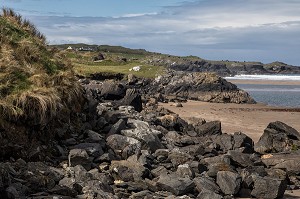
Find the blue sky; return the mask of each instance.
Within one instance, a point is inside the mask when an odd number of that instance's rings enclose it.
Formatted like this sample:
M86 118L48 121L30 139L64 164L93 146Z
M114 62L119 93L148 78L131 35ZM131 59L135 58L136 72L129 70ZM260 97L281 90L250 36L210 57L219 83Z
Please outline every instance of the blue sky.
M50 0L2 0L0 5L12 8L33 22L46 36L50 44L63 43L77 43L82 42L92 44L120 45L132 48L143 48L147 50L176 55L195 55L206 59L219 60L260 61L266 63L274 61L282 61L289 64L300 65L300 0L294 0L163 0Z

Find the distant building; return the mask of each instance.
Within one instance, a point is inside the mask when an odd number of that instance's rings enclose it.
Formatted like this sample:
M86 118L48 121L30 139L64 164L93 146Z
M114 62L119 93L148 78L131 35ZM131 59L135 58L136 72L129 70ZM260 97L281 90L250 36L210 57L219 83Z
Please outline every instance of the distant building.
M68 50L72 50L74 49L70 46L66 49Z
M90 51L91 52L96 51L96 48L92 47L82 47L75 49L78 51Z

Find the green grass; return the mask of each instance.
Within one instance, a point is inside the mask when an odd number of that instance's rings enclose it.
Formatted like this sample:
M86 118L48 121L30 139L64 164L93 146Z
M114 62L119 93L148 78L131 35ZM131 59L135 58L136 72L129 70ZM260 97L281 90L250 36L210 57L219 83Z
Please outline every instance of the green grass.
M102 65L101 62L99 64L87 65L83 64L73 63L75 65L74 69L77 74L85 76L88 76L95 73L107 72L114 73L129 74L133 74L139 77L154 78L158 75L163 73L164 71L164 67L158 66L145 65L138 63L130 63L119 65ZM130 69L135 66L140 66L142 70L138 71L130 71Z

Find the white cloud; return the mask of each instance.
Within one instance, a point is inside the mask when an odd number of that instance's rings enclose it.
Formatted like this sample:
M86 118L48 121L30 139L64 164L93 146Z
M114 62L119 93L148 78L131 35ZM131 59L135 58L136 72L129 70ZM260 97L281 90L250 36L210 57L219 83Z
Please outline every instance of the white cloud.
M194 54L209 59L257 60L267 62L276 60L287 61L288 63L300 65L300 61L298 58L300 51L300 40L299 36L300 30L300 1L296 0L246 0L242 1L238 0L200 0L190 3L185 3L179 6L167 7L162 13L145 13L129 14L118 17L61 17L31 16L31 18L52 43L63 43L67 41L101 44L122 45L135 48L145 48L150 50L181 55L185 55Z
M122 16L112 17L115 18L122 18L125 17L123 18L136 17L140 17L150 15L156 15L159 13L153 12L151 13L136 13L126 14Z

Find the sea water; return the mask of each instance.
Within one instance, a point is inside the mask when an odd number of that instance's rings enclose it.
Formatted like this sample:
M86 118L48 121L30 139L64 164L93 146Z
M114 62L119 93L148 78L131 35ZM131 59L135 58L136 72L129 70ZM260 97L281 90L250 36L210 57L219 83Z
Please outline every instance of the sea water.
M263 103L274 106L287 107L300 107L300 85L282 85L276 84L276 81L299 81L300 84L300 75L240 75L232 77L226 77L226 79L250 80L257 81L257 83L262 80L266 81L270 80L275 84L236 84L239 88L244 90L248 92L257 102Z

